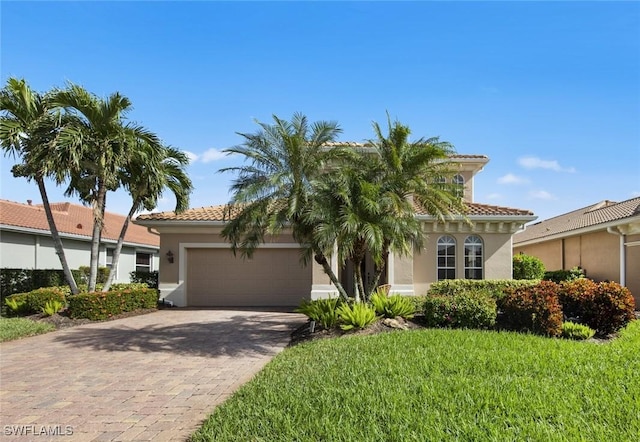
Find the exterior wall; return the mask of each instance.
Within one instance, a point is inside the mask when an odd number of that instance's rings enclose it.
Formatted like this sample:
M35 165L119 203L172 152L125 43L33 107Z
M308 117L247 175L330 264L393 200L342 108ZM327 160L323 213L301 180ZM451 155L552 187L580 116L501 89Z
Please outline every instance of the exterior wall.
M484 265L483 269L484 279L512 279L512 256L511 233L444 233L431 233L427 239L425 248L419 253L414 253L413 265L414 289L416 295L422 295L427 292L432 282L437 282L437 240L444 235L452 236L456 241L456 278L464 279L464 242L467 236L476 235L483 239L483 253Z
M626 285L634 297L636 302L636 309L640 311L640 234L638 235L630 235L626 237L627 246L625 248L626 256L625 254L626 264Z
M522 246L515 246L513 250L513 255L523 253L524 254L537 257L542 260L547 270L556 270L561 269L563 260L562 255L562 240L554 240L532 245ZM569 256L578 255L580 254L573 253ZM566 245L565 243L565 250L567 250ZM575 264L576 267L579 264Z
M8 231L2 231L0 235L0 268L46 269L63 269L55 250L52 238L41 235ZM130 272L136 269L136 251L153 254L152 270L158 270L158 252L151 248L136 248L129 246L123 246L116 276L115 282L130 282ZM73 269L89 265L91 245L89 241L85 241L63 238L62 242L69 267ZM102 244L100 248L99 261L100 266L106 266L106 247L115 247L115 243L106 245Z

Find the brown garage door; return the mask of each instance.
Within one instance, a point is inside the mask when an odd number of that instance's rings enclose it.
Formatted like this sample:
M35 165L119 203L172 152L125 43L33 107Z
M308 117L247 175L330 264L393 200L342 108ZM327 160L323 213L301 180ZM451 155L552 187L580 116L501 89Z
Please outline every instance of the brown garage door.
M187 249L187 302L189 306L297 306L303 298L308 297L311 289L311 266L303 267L299 263L300 249L279 249L259 248L254 254L251 260L233 256L229 249L208 249Z

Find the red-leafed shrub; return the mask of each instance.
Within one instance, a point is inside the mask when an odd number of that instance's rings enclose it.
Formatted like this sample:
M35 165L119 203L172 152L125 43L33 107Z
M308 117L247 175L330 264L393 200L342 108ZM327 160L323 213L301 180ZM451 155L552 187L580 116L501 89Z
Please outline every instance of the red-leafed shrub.
M137 288L100 292L84 293L68 297L70 315L74 318L86 318L92 320L105 320L115 315L140 309L148 309L155 308L157 304L158 293L157 290L144 287Z
M587 325L595 330L600 335L610 334L620 329L635 318L634 312L635 306L634 298L626 287L614 282L606 282L596 283L585 278L563 283L561 287L560 298L565 316L574 318L579 322Z
M562 310L558 298L559 285L550 281L543 281L536 285L512 289L502 298L497 301L500 312L498 316L498 325L502 328L519 331L527 331L550 336L559 336L562 331Z

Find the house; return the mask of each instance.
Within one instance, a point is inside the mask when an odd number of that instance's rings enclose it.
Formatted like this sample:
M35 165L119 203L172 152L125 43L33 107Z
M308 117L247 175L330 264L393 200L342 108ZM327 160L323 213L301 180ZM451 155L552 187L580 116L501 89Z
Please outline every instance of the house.
M53 242L43 206L30 201L26 204L4 200L0 200L0 268L40 269L62 269L54 248ZM66 258L71 269L89 265L93 222L92 209L81 205L65 203L51 203L52 212L63 243ZM130 272L135 270L144 271L158 270L159 236L149 232L144 227L130 224L126 234L115 276L115 282L130 282ZM100 247L99 266L111 267L112 254L126 216L107 212Z
M314 262L305 267L300 264L300 248L290 233L284 233L266 240L250 259L235 257L220 233L225 224L223 220L224 205L190 209L178 215L170 211L139 216L135 222L160 233L160 262L159 285L162 297L180 306L296 306L304 299L316 299L338 294L319 264ZM411 295L425 293L433 281L450 278L512 278L512 235L535 217L530 211L483 204L473 202L473 177L484 168L489 158L481 155L455 155L451 159L459 168L453 180L463 188L471 226L458 218L439 223L429 214L419 211L417 215L423 222L426 238L424 250L417 250L410 256L389 256L384 277L380 282L390 284L392 292ZM348 265L340 269L335 257L331 265L347 291L353 291L353 269ZM367 279L373 275L373 264L369 258L364 264L364 274ZM347 143L352 147L360 143Z
M528 226L524 231L514 235L514 253L523 253L540 258L548 270L570 269L579 265L585 270L588 277L598 281L614 281L626 286L634 296L637 304L640 304L640 196L622 202L604 201Z

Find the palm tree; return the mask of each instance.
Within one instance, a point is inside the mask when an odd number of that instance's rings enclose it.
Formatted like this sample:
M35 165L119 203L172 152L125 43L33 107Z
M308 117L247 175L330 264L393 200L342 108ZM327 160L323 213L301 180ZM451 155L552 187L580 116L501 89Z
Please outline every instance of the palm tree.
M314 184L332 162L347 154L343 149L327 149L325 144L335 140L341 130L336 122L322 121L310 124L304 115L296 113L290 122L273 115L274 125L255 121L261 128L254 134L238 133L244 140L244 144L224 150L228 154L237 154L243 157L247 163L242 166L225 168L220 172L232 171L238 174L232 185L233 196L227 207L225 216L229 221L221 233L231 244L234 254L239 248L243 256L250 256L267 234L274 235L289 227L296 241L303 246L302 262L307 265L311 257L321 266L344 298L348 297L329 263L330 254L313 243L313 226L305 222L304 213L311 203L314 193Z
M57 91L52 98L53 104L65 109L71 122L60 131L59 142L66 150L78 150L82 153L79 163L71 172L71 179L65 195L77 194L83 203L92 205L94 222L92 237L91 257L88 290L94 292L96 284L99 248L103 226L107 192L115 190L121 186L120 177L120 170L127 162L132 152L132 147L145 144L157 150L161 150L161 143L157 136L143 127L132 123L125 123L125 115L131 108L130 100L116 92L105 99L100 98L77 85L71 84L65 89Z
M5 155L10 154L21 159L21 163L14 166L12 170L14 176L34 180L38 187L56 251L61 263L65 277L73 294L77 294L79 290L67 262L63 246L51 209L44 180L48 177L54 177L60 184L66 177L73 153L68 151L63 154L56 143L63 123L63 116L53 111L49 98L33 91L24 79L9 78L5 87L0 92L0 109L2 113L0 120L0 144Z
M450 161L451 155L455 153L453 145L447 142L440 141L438 137L428 138L421 138L413 142L409 141L410 129L398 121L392 122L387 113L388 134L384 135L378 123L373 123L375 138L368 141L374 154L368 162L371 176L381 185L380 193L384 195L383 201L387 201L385 236L381 249L382 256L374 256L374 260L382 266L376 266L373 281L367 292L371 293L384 270L384 263L390 249L402 256L422 247L423 239L420 223L410 221L409 216L415 220L415 206L419 207L437 219L442 221L456 215L463 215L464 221L465 206L455 186L441 181L440 178L451 177L454 173Z
M175 213L185 212L189 205L189 196L194 186L185 171L190 159L184 152L169 146L163 146L161 151L157 151L154 147L142 143L133 153L132 157L126 166L121 171L122 175L120 179L131 196L132 200L132 206L124 222L113 253L112 266L108 278L103 287L103 291L108 291L112 283L118 263L123 242L130 222L134 214L142 209L153 210L156 206L165 189L169 189L173 194L176 200Z

